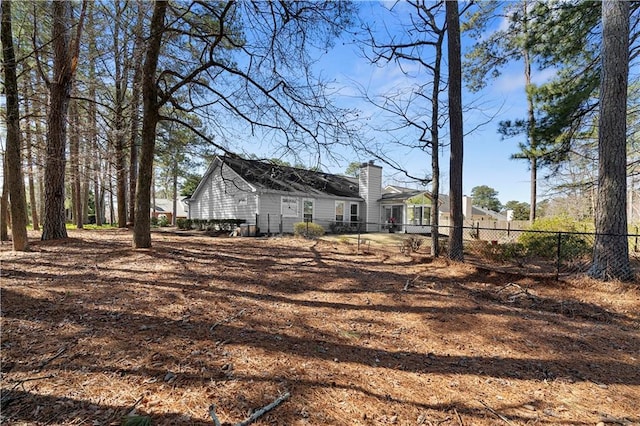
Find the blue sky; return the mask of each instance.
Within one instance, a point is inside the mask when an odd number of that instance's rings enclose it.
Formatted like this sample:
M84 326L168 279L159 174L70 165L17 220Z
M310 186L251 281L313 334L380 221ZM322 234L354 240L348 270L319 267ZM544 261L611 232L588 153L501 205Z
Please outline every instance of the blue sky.
M526 117L524 78L521 63L514 63L503 70L501 77L489 82L486 89L478 93L470 93L467 89L463 95L463 105L477 105L479 110L466 111L464 115L465 132L469 132L492 116L492 121L465 135L464 150L463 192L468 195L474 186L487 185L497 190L502 203L512 200L529 202L530 192L530 173L526 161L510 159L511 154L518 151L518 143L523 139L513 138L504 141L497 131L498 123L503 120ZM356 82L372 91L384 92L390 87L400 87L413 83L391 62L385 69L370 65L358 52L358 47L348 44L338 44L320 62L324 75L333 76L337 85L344 87L345 98L341 101L376 116L376 110L361 100L348 96L354 93L349 88ZM427 153L398 149L393 155L395 160L414 173L431 173L430 158ZM376 27L393 26L389 22L382 24L390 16L384 8L390 3L367 2L361 4L361 14L376 21ZM444 147L441 157L441 192L448 193L448 178L449 164L448 147ZM467 50L473 41L463 36L463 51ZM540 82L549 77L548 73L538 74L533 77ZM383 140L390 137L381 131L375 137ZM403 176L386 175L390 183ZM402 21L409 17L399 10ZM448 136L445 127L443 138L446 144Z
M506 67L499 78L489 81L487 88L477 94L466 91L463 95L463 105L476 105L482 110L468 111L464 113L465 133L492 117L491 121L465 136L464 150L463 192L468 195L474 186L487 185L498 191L498 197L503 204L511 200L530 201L530 173L526 161L509 159L512 154L518 151L518 138L503 140L496 130L501 120L522 118L526 116L524 78L521 63L514 63ZM345 37L323 56L317 64L317 71L325 79L334 81L333 87L336 91L334 100L339 106L359 109L365 126L373 123L380 125L381 112L360 97L357 86L366 87L370 94L383 93L391 88L400 89L416 82L409 78L393 62L382 68L369 63L360 52L360 48L352 43ZM431 160L428 153L397 148L390 155L393 160L402 165L412 173L420 175L431 174ZM374 22L377 29L389 28L393 31L392 19L386 8L396 2L360 2L361 17ZM323 165L335 173L342 173L350 161L368 161L366 153L346 149L340 154L346 161L332 164L323 161ZM449 164L448 147L444 147L441 157L441 193L448 193L448 180ZM405 177L385 167L385 183L408 185ZM392 138L386 133L369 129L368 134L376 141L385 143ZM403 23L410 17L401 11L407 5L401 3L394 7ZM462 37L463 53L470 47L472 40ZM442 143L448 143L448 125L442 131ZM549 74L538 74L533 77L538 82L542 82ZM422 79L420 69L412 69L411 73ZM415 134L406 134L407 138L416 138ZM446 60L442 71L446 73ZM425 78L432 78L425 73Z

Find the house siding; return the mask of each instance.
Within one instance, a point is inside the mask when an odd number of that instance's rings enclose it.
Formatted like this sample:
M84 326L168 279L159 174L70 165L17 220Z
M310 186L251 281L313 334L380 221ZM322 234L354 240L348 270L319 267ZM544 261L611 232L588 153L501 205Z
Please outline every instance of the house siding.
M255 216L258 210L257 195L252 187L227 167L223 167L220 174L219 163L208 176L202 187L198 191L197 196L190 201L190 218L195 219L242 219L251 224L255 224Z
M329 225L335 221L335 205L336 201L345 201L345 222L349 221L348 209L351 203L358 203L360 212L364 206L361 201L348 198L333 198L313 197L306 194L276 193L262 193L259 197L259 213L258 225L262 233L280 233L278 232L291 233L294 231L294 224L300 222L304 222L303 213L303 200L313 200L314 204L314 208L312 222L319 224L327 231L329 230ZM295 198L297 201L297 209L298 213L296 217L287 217L282 214L282 196L289 198ZM282 230L279 228L282 221Z

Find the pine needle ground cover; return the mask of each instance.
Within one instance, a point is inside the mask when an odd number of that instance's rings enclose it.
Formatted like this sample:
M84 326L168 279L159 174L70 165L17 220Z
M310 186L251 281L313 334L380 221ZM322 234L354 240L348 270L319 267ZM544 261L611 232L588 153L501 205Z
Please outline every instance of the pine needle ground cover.
M153 234L153 249L131 250L131 234L122 230L84 231L71 231L69 240L38 242L32 233L32 252L14 254L6 244L1 247L1 352L2 422L14 425L96 425L145 424L213 425L209 410L212 404L221 423L236 424L288 392L291 397L256 420L255 425L464 425L529 424L568 425L605 423L638 424L640 417L640 292L638 285L606 284L578 278L559 282L406 254L389 247L357 253L354 244L287 238L220 238L164 232Z

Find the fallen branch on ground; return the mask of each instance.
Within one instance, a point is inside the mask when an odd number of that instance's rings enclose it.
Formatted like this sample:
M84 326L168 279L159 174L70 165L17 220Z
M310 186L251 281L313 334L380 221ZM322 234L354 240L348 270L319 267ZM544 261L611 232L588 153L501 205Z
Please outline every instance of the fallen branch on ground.
M36 371L40 371L48 364L62 355L67 349L66 345L65 347L60 348L56 354L49 358L41 362Z
M507 418L496 411L489 406L483 401L482 400L478 400L485 408L509 425L514 426L514 424Z
M495 291L497 292L495 293L499 293L506 289L510 287L515 287L519 289L521 291L525 291L521 286L515 283L510 282L499 289Z
M507 300L508 302L513 303L519 297L526 297L532 300L536 301L537 297L529 292L527 288L524 288L517 284L513 283L509 283L496 291L496 295L500 293L504 290L510 287L514 287L518 289L518 291L508 297Z
M55 377L54 373L46 376L33 377L24 379L17 380L13 386L9 391L3 391L0 400L0 410L5 408L16 399L15 394L11 391L13 391L19 386L24 385L24 383L31 381L47 379Z
M238 312L238 313L227 318L219 321L214 324L211 326L209 331L212 332L217 327L222 324L231 322L232 321L238 318L243 315L246 310L242 308L242 310Z
M403 291L407 291L409 289L410 285L414 284L418 279L419 277L419 275L416 275L416 276L413 280L407 279L405 285L403 289Z
M23 384L30 381L40 380L45 379L53 378L56 376L53 374L49 374L49 375L37 377L33 377L24 379L17 380L12 388L13 389L14 389Z
M235 424L234 426L247 426L254 422L262 416L276 407L286 400L290 397L290 393L286 392L271 403L265 406L251 414L247 419L241 422ZM211 404L209 408L209 413L212 419L215 426L222 426L215 412L215 404Z
M215 404L211 404L209 407L209 411L210 417L211 417L214 424L214 426L221 426L221 424L215 412L215 408L216 408Z

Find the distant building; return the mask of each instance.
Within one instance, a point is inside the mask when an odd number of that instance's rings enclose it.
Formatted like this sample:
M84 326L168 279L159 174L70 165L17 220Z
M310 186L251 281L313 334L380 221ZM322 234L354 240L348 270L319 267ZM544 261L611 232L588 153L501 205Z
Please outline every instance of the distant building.
M154 217L159 218L163 216L167 217L169 223L172 223L173 213L173 199L155 198L155 210L154 207L154 201L151 199L150 217ZM176 207L176 219L181 218L188 218L187 205L181 200L177 200ZM111 217L111 208L106 208L105 223L113 223L117 222L117 210L118 206L116 201L114 199L113 210L114 218Z

